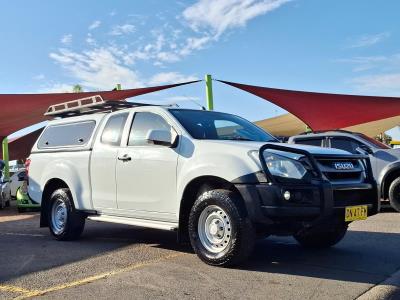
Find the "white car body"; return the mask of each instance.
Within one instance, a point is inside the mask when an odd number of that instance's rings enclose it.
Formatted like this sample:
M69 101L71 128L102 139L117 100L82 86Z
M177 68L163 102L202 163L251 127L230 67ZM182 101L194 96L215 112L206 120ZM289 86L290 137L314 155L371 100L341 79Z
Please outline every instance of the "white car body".
M17 170L10 178L10 185L11 197L15 198L16 196L17 190L22 186L23 182L24 181L19 179L19 175L22 173L25 173L25 170Z
M181 199L186 186L194 179L204 176L212 176L224 179L229 182L244 175L261 171L261 166L248 154L252 151L257 151L265 142L194 140L177 120L164 107L147 106L129 109L129 116L124 128L121 145L126 145L134 112L150 112L161 115L174 129L179 137L179 146L175 149L162 146L124 146L118 147L103 145L100 141L100 135L108 119L112 116L121 112L87 115L50 121L48 126L87 121L96 121L95 132L85 146L72 148L46 149L39 149L36 142L32 150L29 174L29 195L36 202L41 203L43 190L50 179L61 178L70 187L76 210L94 210L100 215L131 218L166 222L173 227L178 225ZM321 154L347 154L347 152L335 149L296 145L291 147ZM131 162L121 162L116 158L127 154L133 158ZM125 168L129 164L136 167Z

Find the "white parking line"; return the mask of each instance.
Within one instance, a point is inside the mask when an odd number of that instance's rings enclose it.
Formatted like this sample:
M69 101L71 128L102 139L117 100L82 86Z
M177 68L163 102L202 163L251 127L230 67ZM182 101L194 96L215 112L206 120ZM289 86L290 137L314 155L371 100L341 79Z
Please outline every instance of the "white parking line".
M42 234L38 234L22 233L6 232L0 232L0 235L18 236L24 236L39 237L43 237L47 235Z

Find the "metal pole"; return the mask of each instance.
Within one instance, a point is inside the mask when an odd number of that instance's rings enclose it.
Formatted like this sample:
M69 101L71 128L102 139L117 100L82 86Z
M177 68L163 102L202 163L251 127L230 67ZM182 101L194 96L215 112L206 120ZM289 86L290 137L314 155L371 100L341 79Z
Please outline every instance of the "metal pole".
M209 110L213 110L214 107L213 102L213 98L212 83L212 79L211 75L207 74L205 75L206 89L207 109Z
M9 163L9 156L8 141L7 137L5 138L4 138L2 142L3 160L5 164L4 171L4 179L8 180L10 178Z

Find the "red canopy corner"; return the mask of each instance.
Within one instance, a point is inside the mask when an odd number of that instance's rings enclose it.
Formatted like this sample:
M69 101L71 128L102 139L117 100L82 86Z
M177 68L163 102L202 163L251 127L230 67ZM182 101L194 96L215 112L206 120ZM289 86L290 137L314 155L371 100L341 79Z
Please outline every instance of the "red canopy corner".
M280 106L300 119L315 131L338 129L373 121L384 119L400 115L400 98L396 97L363 96L355 95L331 94L279 89L249 85L220 80L218 81L248 92Z

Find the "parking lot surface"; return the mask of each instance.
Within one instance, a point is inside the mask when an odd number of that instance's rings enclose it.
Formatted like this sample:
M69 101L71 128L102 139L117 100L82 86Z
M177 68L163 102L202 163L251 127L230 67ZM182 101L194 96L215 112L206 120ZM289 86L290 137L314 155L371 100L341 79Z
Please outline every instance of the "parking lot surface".
M352 223L348 233L343 241L331 249L315 251L302 248L290 237L272 237L259 241L251 258L246 264L235 268L216 268L202 263L191 251L190 247L177 245L175 233L113 224L88 221L83 236L79 241L67 242L58 242L51 237L47 228L39 228L39 213L18 214L14 207L0 212L0 299L40 297L44 299L75 299L79 298L96 299L100 298L143 299L147 298L212 299L218 298L241 299L355 299L400 269L400 215L391 211L386 211L365 221Z

